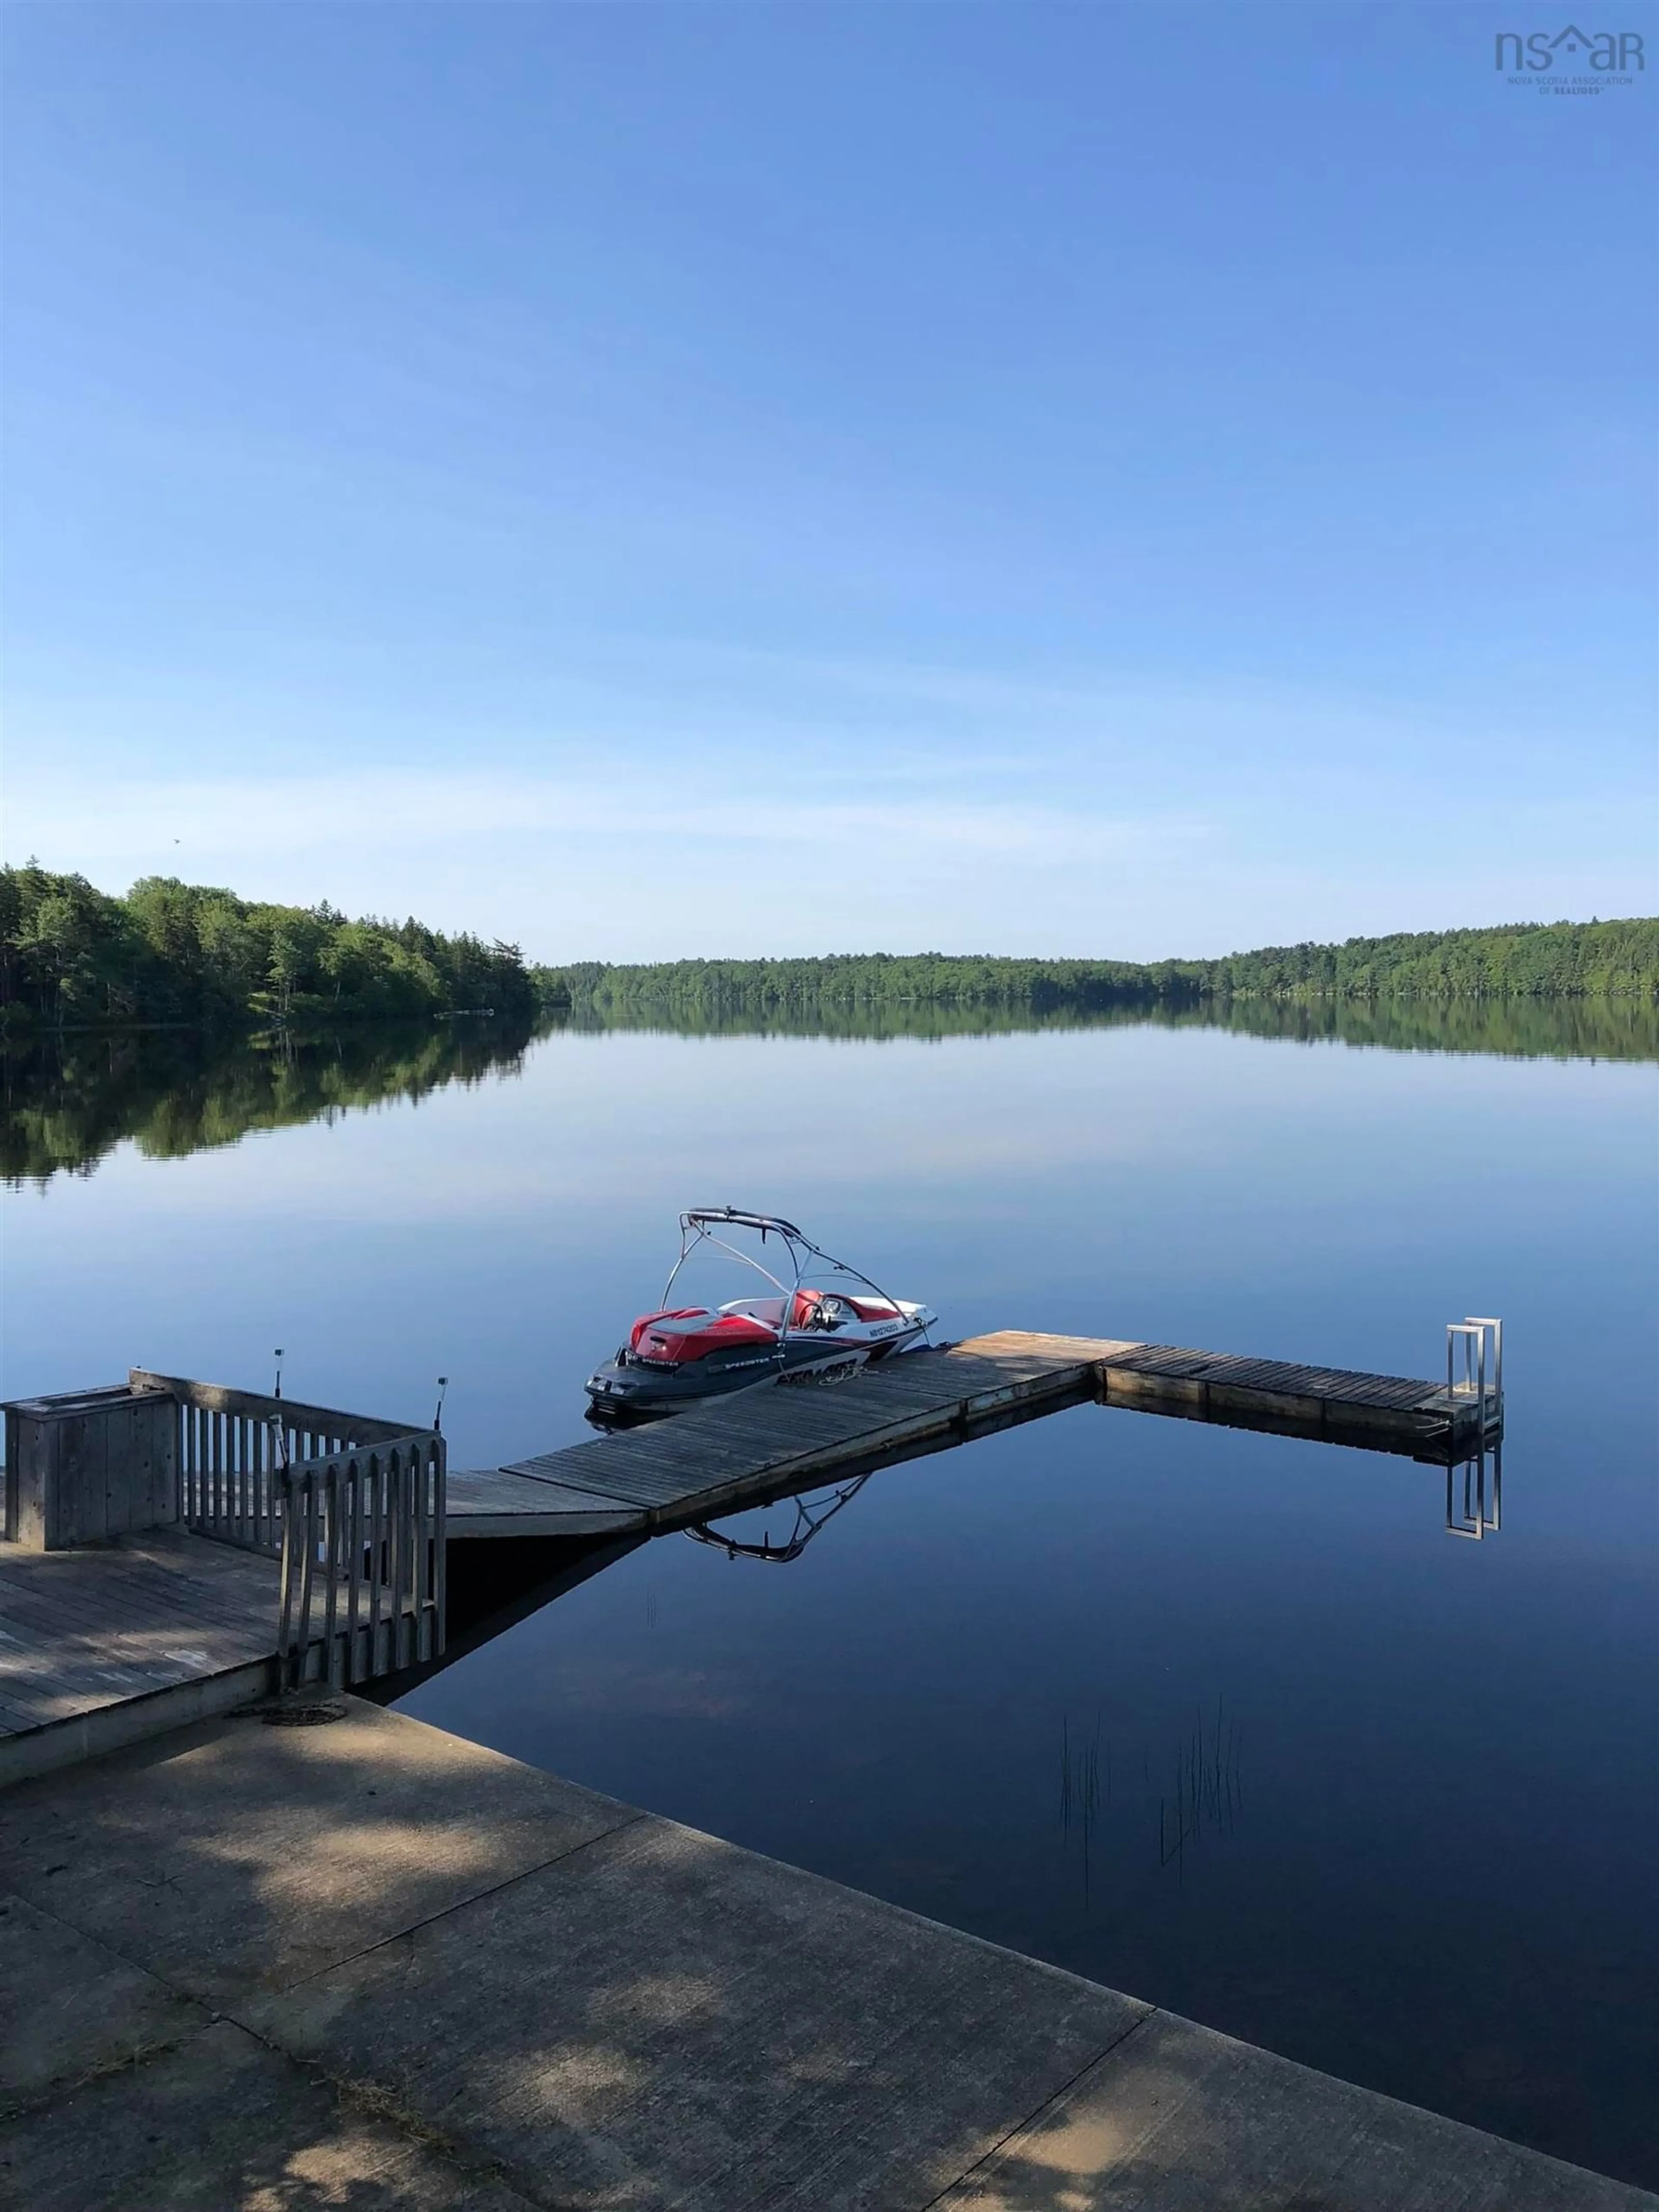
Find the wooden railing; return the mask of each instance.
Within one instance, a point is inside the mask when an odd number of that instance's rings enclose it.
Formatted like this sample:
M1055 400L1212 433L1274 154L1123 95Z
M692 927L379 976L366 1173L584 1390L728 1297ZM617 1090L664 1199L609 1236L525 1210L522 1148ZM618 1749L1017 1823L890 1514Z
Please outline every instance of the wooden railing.
M444 1439L434 1431L134 1369L128 1378L134 1392L166 1392L178 1405L177 1458L179 1519L195 1534L281 1559L278 1646L283 1687L322 1679L337 1686L371 1679L441 1655L445 1636L446 1456Z
M287 1689L319 1678L337 1687L403 1669L441 1655L445 1640L446 1460L444 1439L436 1431L420 1431L355 1448L346 1448L276 1471L283 1533L278 1646L281 1686Z
M172 1396L179 1408L177 1457L179 1520L197 1533L274 1556L281 1555L283 1532L274 1472L350 1446L389 1441L408 1433L407 1425L182 1378L131 1370L128 1382L134 1391L162 1391Z

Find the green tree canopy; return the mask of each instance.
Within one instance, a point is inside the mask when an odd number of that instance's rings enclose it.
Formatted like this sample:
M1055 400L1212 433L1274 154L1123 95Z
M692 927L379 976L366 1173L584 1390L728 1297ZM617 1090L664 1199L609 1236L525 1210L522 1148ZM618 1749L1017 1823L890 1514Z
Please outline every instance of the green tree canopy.
M1166 960L1158 963L883 954L754 961L696 960L655 965L609 966L596 963L532 971L544 1006L607 1019L643 1017L720 1026L732 1019L843 1026L849 1021L924 1007L963 1014L1078 1014L1122 1007L1183 1008L1219 1004L1559 999L1659 999L1659 919L1583 923L1560 922L1274 947L1208 960Z
M451 938L415 921L350 920L325 902L313 909L246 902L227 889L191 885L172 878L143 878L123 900L98 892L82 876L55 874L33 865L0 870L0 1023L11 1029L164 1024L229 1029L367 1016L406 1018L489 1008L505 1018L526 1018L535 1008L535 993L518 947L463 934Z

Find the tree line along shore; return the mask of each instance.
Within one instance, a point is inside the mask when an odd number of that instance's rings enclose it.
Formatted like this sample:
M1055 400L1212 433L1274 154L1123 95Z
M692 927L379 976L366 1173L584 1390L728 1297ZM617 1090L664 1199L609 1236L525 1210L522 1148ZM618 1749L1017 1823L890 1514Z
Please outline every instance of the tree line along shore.
M143 878L122 898L97 890L82 876L53 873L33 865L0 869L0 1022L8 1029L175 1025L229 1031L373 1018L395 1020L477 1010L528 1018L538 1010L537 987L517 945L441 933L419 922L349 918L326 903L310 909L245 900L228 890L155 877Z
M652 965L580 964L535 970L542 1001L618 1017L653 1013L719 1021L732 1013L786 1017L922 1007L1043 1014L1139 1006L1194 1008L1208 1002L1556 998L1659 998L1659 919L1512 926L1266 948L1213 959L1137 963L937 955L860 955L761 960L692 960Z
M1659 1000L1659 918L1516 925L1265 948L1214 959L1153 962L876 954L763 960L691 960L655 964L531 965L515 944L443 933L414 920L350 919L328 904L306 908L243 900L229 890L147 877L122 898L33 865L0 869L0 1023L9 1031L174 1024L232 1030L485 1012L514 1021L547 1013L721 1025L734 1019L831 1021L932 1007L957 1016L1085 1013L1130 1007L1196 1008L1210 1003L1578 999Z

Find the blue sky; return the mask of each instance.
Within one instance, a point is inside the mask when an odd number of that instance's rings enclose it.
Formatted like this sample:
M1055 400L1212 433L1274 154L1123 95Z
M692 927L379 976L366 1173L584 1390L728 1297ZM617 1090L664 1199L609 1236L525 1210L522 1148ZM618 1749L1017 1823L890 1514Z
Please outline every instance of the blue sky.
M1493 33L1556 21L1462 5L697 5L32 7L8 10L5 501L6 856L82 870L112 890L149 871L513 936L542 958L916 947L1152 957L1407 927L1655 911L1656 112L1659 11L1621 9L1648 37L1649 73L1595 97L1544 96L1493 71Z

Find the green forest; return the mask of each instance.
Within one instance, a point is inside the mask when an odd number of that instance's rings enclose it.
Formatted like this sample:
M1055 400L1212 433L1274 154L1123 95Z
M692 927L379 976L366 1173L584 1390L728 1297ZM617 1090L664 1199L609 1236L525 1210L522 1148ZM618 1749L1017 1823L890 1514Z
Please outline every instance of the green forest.
M123 898L101 893L80 875L56 874L33 865L0 869L0 1027L11 1035L36 1029L170 1024L232 1030L490 1010L499 1017L530 1017L537 995L518 946L444 934L414 921L350 920L327 904L305 908L246 901L228 891L157 877L143 878Z
M544 1006L612 1020L657 1019L671 1026L750 1021L845 1028L923 1007L962 1016L1085 1014L1119 1008L1192 1008L1231 1004L1592 999L1659 1000L1659 919L1516 926L1267 948L1212 960L1172 960L1152 963L964 957L865 955L754 961L714 960L621 967L592 963L532 970Z
M244 1136L516 1070L531 1040L556 1030L653 1029L698 1035L789 1035L878 1041L1145 1023L1220 1027L1301 1043L1651 1060L1659 1055L1659 922L1617 922L1369 940L1164 965L890 957L525 969L514 948L443 937L415 923L348 922L331 911L251 905L227 893L150 880L114 901L81 881L23 869L0 873L8 1022L0 1036L0 1181L85 1173L123 1139L152 1157L176 1157ZM493 1004L494 1018L454 1022L433 1016Z
M440 933L415 920L349 919L326 903L308 908L247 901L228 890L151 876L119 897L32 864L0 869L0 1029L14 1037L52 1030L171 1025L223 1031L318 1028L365 1018L404 1020L465 1012L526 1023L538 1015L584 1023L708 1028L777 1026L837 1034L878 1034L921 1026L945 1030L1155 1009L1169 1013L1259 1006L1592 1000L1652 1006L1659 999L1659 920L1527 925L1267 948L1214 959L1152 963L878 954L754 961L697 960L654 965L526 966L516 945Z

